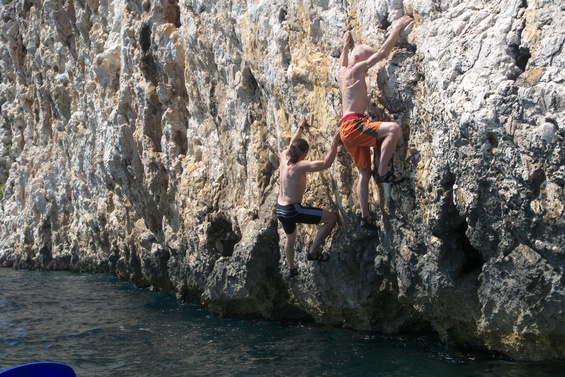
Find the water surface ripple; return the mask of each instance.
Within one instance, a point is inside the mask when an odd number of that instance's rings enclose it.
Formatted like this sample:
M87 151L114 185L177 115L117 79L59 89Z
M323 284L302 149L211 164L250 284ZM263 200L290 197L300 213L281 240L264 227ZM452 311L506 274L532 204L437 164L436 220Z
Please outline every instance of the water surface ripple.
M156 292L137 288L112 276L55 272L28 271L0 268L0 370L26 363L40 361L55 361L70 364L79 377L230 376L495 376L559 376L565 368L565 362L537 363L512 362L488 355L450 350L431 335L383 336L312 324L281 323L259 320L218 318L196 304L178 304L175 299Z

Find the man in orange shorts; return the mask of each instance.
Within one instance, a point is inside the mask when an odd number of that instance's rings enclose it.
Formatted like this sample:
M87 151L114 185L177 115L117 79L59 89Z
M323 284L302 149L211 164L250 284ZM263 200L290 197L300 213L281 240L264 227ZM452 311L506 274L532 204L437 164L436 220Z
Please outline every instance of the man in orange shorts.
M401 134L400 126L394 122L369 122L364 113L369 103L365 78L369 69L389 55L397 40L402 29L413 21L411 17L405 15L394 22L390 35L378 51L374 52L372 48L366 45L357 45L352 52L352 62L349 64L348 51L353 42L352 37L348 30L344 35L344 44L340 59L340 66L338 78L343 105L343 116L340 127L341 140L352 157L359 172L359 180L356 189L360 205L362 221L360 226L370 229L376 229L375 221L369 213L368 198L368 188L371 176L371 147L376 148L380 145L381 151L379 160L375 159L374 164L379 167L374 171L376 182L395 184L402 182L405 178L397 178L387 169Z

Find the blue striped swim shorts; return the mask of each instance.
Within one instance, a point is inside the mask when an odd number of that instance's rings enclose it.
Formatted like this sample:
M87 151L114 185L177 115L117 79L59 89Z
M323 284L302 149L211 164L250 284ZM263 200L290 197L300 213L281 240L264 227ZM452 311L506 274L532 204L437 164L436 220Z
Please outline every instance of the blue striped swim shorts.
M291 234L295 231L297 223L319 224L322 218L323 210L315 207L303 207L301 204L297 203L286 205L281 205L277 203L276 210L277 217L282 224L285 234Z

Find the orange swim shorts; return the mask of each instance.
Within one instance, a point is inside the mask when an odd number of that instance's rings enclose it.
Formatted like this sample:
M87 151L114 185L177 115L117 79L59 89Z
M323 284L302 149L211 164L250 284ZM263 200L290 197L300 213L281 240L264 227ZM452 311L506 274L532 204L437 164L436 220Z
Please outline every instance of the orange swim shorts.
M369 122L365 115L353 113L345 116L340 123L340 133L341 139L348 152L352 157L357 168L361 170L366 168L371 167L371 147L378 147L380 144L380 140L378 140L378 132L382 122Z

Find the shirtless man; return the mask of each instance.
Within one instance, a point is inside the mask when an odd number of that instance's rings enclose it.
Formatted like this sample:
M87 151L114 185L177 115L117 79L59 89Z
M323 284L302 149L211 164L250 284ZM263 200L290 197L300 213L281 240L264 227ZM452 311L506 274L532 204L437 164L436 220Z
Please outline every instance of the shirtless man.
M402 182L405 178L398 178L388 171L388 165L394 153L401 134L400 126L394 122L369 122L364 114L369 102L366 83L365 79L369 68L373 67L376 63L388 57L397 40L402 29L413 21L411 17L405 15L394 22L390 35L377 52L367 45L358 45L352 50L353 59L349 65L348 51L353 41L349 30L344 35L344 44L340 59L340 67L338 77L340 91L342 96L343 112L340 126L341 138L346 148L352 157L359 172L359 179L356 190L360 205L362 219L361 226L370 229L376 229L375 221L369 213L368 198L368 188L371 176L371 147L377 148L380 143L381 151L379 160L375 157L374 164L376 168L374 174L377 182L395 184Z
M286 237L284 250L287 262L290 270L289 277L297 276L298 271L294 263L294 248L297 235L296 224L300 223L317 224L322 223L312 244L307 255L307 260L325 261L329 260L329 254L318 249L334 227L337 221L337 215L324 209L309 207L303 207L301 204L306 187L306 173L321 171L330 167L334 161L340 140L339 129L335 134L330 147L323 160L313 161L305 161L309 148L308 143L301 137L307 122L302 115L298 127L291 140L288 148L281 154L279 171L280 175L280 189L276 209L277 217L282 224Z

